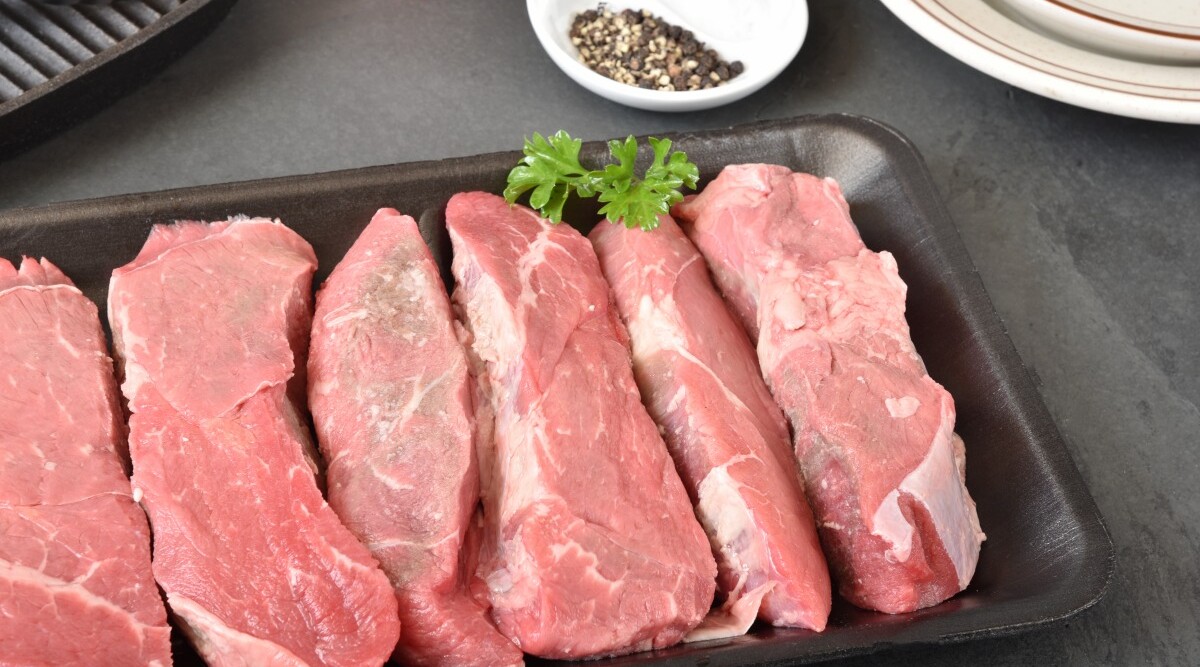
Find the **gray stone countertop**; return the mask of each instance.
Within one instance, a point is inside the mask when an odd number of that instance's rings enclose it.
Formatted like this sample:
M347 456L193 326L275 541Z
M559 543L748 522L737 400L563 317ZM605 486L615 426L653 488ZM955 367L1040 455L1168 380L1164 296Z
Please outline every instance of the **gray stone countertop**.
M1062 626L1009 638L887 652L870 659L905 664L1200 664L1200 128L1135 120L1079 109L1025 92L983 75L928 44L875 1L813 0L810 35L795 62L769 86L741 102L706 112L672 115L631 110L596 97L569 81L544 55L517 0L418 2L410 0L241 0L217 31L152 82L89 120L18 157L0 163L0 209L114 194L514 149L523 135L565 128L584 138L721 127L812 113L847 112L874 117L899 129L919 147L987 287L1106 520L1117 550L1117 573L1104 601Z

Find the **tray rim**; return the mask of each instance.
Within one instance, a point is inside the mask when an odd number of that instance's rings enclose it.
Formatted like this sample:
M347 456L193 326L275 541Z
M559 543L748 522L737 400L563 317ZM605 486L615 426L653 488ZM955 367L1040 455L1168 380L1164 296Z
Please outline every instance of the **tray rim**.
M1040 428L1030 439L1045 457L1044 465L1074 506L1062 508L1064 515L1072 510L1081 530L1079 539L1103 554L1103 569L1090 579L1085 603L1061 606L1052 613L1010 623L942 632L935 637L912 639L882 639L846 647L831 647L799 656L787 654L794 641L759 645L761 664L783 664L818 661L874 653L885 649L961 643L976 639L1002 637L1060 624L1095 606L1104 598L1116 573L1116 555L1109 529L1036 385L1004 326L918 149L906 136L883 122L857 114L837 113L804 115L697 131L655 133L676 141L724 136L735 130L788 132L825 123L853 131L885 152L897 170L904 173L905 196L928 225L947 258L947 282L978 335L989 366L1011 370L997 377L1007 386L1032 390L1026 394L1014 391L1014 409L1022 421ZM404 170L406 179L421 180L432 172L485 160L502 160L516 164L520 151L502 151L438 159L424 160L109 196L0 211L0 236L8 229L35 228L50 229L88 217L116 216L149 220L151 212L173 202L184 202L199 194L213 207L227 206L226 201L245 198L247 187L282 195L303 194L305 186L320 182L322 191L337 191L342 183L360 188L372 182L382 186L394 182L398 170ZM692 644L697 648L738 649L737 643ZM584 152L602 150L604 141L585 141ZM643 653L626 657L660 658L674 662L674 657Z

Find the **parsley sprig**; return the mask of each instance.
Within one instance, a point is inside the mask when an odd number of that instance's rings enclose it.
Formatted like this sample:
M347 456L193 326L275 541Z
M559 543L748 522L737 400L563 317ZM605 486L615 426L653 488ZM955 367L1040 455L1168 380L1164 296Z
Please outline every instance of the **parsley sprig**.
M607 142L615 161L598 170L587 170L579 161L581 142L561 130L548 138L536 133L525 141L522 161L509 172L504 198L512 204L525 193L530 192L529 205L554 223L561 223L563 207L572 193L585 198L597 197L605 205L599 210L610 222L623 222L628 228L655 229L658 225L658 216L669 212L671 206L683 199L681 187L696 188L699 175L698 167L681 151L671 152L672 142L668 139L648 138L654 154L652 163L640 178L634 173L638 142L632 137Z

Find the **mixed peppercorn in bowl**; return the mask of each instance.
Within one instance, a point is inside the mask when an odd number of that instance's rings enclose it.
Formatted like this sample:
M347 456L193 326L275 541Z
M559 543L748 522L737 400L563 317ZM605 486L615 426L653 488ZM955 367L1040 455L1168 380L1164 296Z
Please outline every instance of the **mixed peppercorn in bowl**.
M676 3L663 0L645 0L636 3L608 2L599 4L594 0L527 0L527 10L537 38L556 65L573 80L598 95L625 105L655 111L689 111L710 108L736 101L756 92L780 74L794 59L804 41L808 24L807 3L788 0L761 0L750 3L732 3L710 0Z

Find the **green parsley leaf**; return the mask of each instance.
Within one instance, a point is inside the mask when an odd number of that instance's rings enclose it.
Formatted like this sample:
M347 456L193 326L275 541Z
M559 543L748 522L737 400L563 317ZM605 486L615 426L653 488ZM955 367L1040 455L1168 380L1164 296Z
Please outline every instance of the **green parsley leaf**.
M585 198L596 196L604 205L599 211L611 222L622 222L629 228L655 229L658 225L658 216L668 213L672 205L682 200L681 187L696 188L699 175L698 167L689 161L682 151L671 152L672 141L665 139L649 138L655 156L641 179L636 174L637 142L633 136L608 142L609 150L616 161L599 170L588 170L578 161L582 142L560 130L548 139L536 133L525 141L522 161L509 172L504 198L511 204L529 191L529 205L554 223L561 223L564 204L573 193Z

